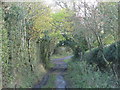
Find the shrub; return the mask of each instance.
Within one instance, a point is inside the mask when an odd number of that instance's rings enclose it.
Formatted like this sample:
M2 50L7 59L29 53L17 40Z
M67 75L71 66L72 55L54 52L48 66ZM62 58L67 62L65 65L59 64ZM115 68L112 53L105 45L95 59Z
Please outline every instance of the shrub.
M70 62L68 66L68 71L66 75L65 74L65 79L68 80L69 80L68 87L69 88L113 88L117 87L116 84L116 79L112 73L105 72L105 73L100 72L99 70L95 71L94 72L94 67L91 66L86 63L86 61L80 61L82 62L73 61L75 62Z
M108 46L105 46L103 50L103 52L107 61L110 63L112 64L110 65L116 64L118 60L120 60L119 56L118 58L119 54L118 51L120 50L118 47L117 49L116 43L114 43ZM91 64L96 64L101 68L106 68L107 65L103 59L102 56L98 56L99 48L94 48L91 52L87 52L84 57L85 57L85 61L86 60ZM118 46L119 44L120 42L118 42Z

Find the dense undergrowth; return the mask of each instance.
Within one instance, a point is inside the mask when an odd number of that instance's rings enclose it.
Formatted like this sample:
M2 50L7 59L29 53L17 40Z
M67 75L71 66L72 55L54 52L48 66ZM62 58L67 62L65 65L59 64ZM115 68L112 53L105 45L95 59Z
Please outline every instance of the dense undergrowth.
M102 56L99 55L99 48L95 48L91 50L91 53L90 51L86 52L84 58L85 56L85 60L91 64L96 64L99 68L104 69L105 69L109 66L112 66L113 64L116 65L120 63L118 63L120 59L119 60L120 53L117 51L120 51L120 50L119 46L120 42L116 42L118 43L115 43L108 45L104 47L103 51L105 58L108 63L106 63L102 57Z
M105 57L108 61L109 62L108 66L104 61L103 59L102 61L102 57L100 57L97 55L99 50L99 48L92 49L90 53L90 51L86 52L83 60L74 60L74 57L72 61L68 63L68 71L65 77L69 82L68 81L68 86L72 87L73 89L73 87L80 88L114 88L119 87L119 81L117 73L119 69L114 68L113 66L118 66L116 65L120 63L117 63L117 60L119 60L119 58L115 56L120 54L116 51L120 50L116 47L116 43L114 43L108 46L104 47L104 51Z
M65 76L66 81L67 79L68 84L68 88L114 88L118 87L116 85L117 81L115 77L112 72L107 73L109 72L102 73L101 71L98 71L100 70L95 71L95 67L91 66L86 63L86 61L80 61L82 62L74 61L74 62L72 61L68 63L68 70L66 75Z

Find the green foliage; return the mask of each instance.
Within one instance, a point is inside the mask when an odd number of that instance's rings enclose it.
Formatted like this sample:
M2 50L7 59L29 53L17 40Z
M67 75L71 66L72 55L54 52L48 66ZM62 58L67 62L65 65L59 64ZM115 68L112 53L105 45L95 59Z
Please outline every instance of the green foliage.
M111 35L109 35L105 37L103 41L105 45L107 45L111 44L115 42L114 39L115 38Z
M80 58L81 54L80 56L80 52L85 52L88 48L87 47L87 43L85 39L83 38L85 37L81 37L79 36L78 38L76 34L75 36L71 38L72 37L67 36L67 34L63 34L63 38L64 36L65 40L59 42L58 46L67 46L71 48L73 52L75 58Z
M39 45L40 49L40 55L42 62L46 69L48 68L50 59L50 41L47 36L43 38L42 38L40 42L40 47Z
M41 43L41 45L40 47L36 47L37 45L36 41L38 37L33 38L34 32L32 28L33 26L32 22L34 21L30 19L28 19L25 15L24 17L23 11L24 11L23 7L19 6L16 4L12 5L7 7L10 7L8 11L4 11L3 12L4 17L3 17L5 24L4 23L4 28L2 28L2 45L3 43L2 48L2 60L3 82L2 81L3 85L2 87L8 87L12 88L17 87L17 88L21 87L24 88L28 87L32 87L34 83L36 83L39 78L40 80L45 73L45 70L42 64L41 63L43 62L41 62L43 58L39 57L36 53L40 54L44 54L44 52L42 53L39 52L38 49L47 43ZM45 53L44 57L47 58L48 53ZM5 10L7 8L3 7L3 10ZM44 48L42 49L47 49L45 48ZM47 52L46 50L45 52Z
M3 25L1 23L0 25L0 89L2 89L2 29ZM0 6L0 21L2 21L2 8Z
M62 46L60 47L56 47L54 51L53 56L54 54L56 58L58 56L59 59L61 55L62 56L68 56L72 54L72 49L70 47L66 47Z
M47 84L41 88L55 88L55 84L56 74L50 74L49 77Z
M11 20L16 20L16 21L21 19L19 18L20 16L20 12L19 14L20 8L19 7L13 6L11 7L10 8L9 14L8 11L5 16L4 20L8 22L8 23L12 23ZM15 22L15 23L16 23L17 22Z
M68 88L114 88L118 87L116 85L117 80L116 79L112 73L105 72L105 73L100 72L99 70L97 71L94 70L94 67L90 66L84 61L78 62L79 61L75 61L73 62L69 62L68 67L68 71L65 76L65 79L68 80Z
M119 55L118 50L119 52L119 48L117 48L119 45L120 42L117 42L110 45L106 45L108 46L104 47L103 51L106 59L110 64L111 62L111 65L116 64L116 65L119 63L117 63L120 59L118 57ZM91 52L86 52L85 57L85 58L89 63L93 63L97 64L100 68L102 67L103 68L107 67L107 65L105 61L103 60L101 56L99 56L99 48L94 48L94 50L93 48ZM117 45L118 43L118 46Z
M0 36L2 32L2 65L3 71L2 69L3 79L3 87L21 87L23 88L28 87L32 87L32 84L35 82L44 75L45 71L44 67L45 68L47 69L51 67L50 61L50 57L53 53L55 48L61 46L67 46L71 48L76 59L77 58L81 57L81 51L84 55L84 51L88 50L89 43L92 49L93 48L99 46L98 38L101 39L101 42L106 45L113 43L117 39L116 35L117 31L117 19L118 21L117 14L116 3L103 4L103 5L99 3L97 7L93 8L88 6L90 11L85 18L74 15L78 12L71 9L66 8L62 9L58 12L53 14L49 8L47 6L40 2L41 3L16 3L12 2L14 3L2 3L2 8L3 12L0 11L3 15L3 19L4 25L5 26L1 28ZM116 51L120 51L118 47L115 46L117 45L117 44L113 44L111 45L106 47L105 46L103 52L104 50L105 57L109 62L116 63L118 59L120 58L116 56L120 56L118 52ZM94 48L90 53L85 54L86 59L91 63L94 63L100 66L106 66L105 62L99 54L99 52L98 48ZM100 87L106 87L107 84L102 86L101 85L102 82L103 82L107 83L103 80L104 78L100 78L103 75L101 75L100 71L93 74L95 74L95 79L99 78L102 80L100 83L97 82ZM86 78L86 75L85 78L83 77L84 81L79 83L83 86L86 86L88 82L85 82ZM105 76L106 78L107 74L105 74L104 73L103 77ZM83 67L87 65L83 63ZM118 46L120 47L119 42L118 42ZM88 85L88 86L92 87L92 85ZM76 78L79 78L79 74L78 77ZM91 71L90 74L92 74ZM89 69L88 72L90 71Z
M65 23L63 22L67 19L66 18L71 16L69 11L68 13L66 9L63 9L57 13L53 14L52 13L53 20L55 20L56 22L63 23L61 22ZM71 13L72 13L72 12L71 11Z

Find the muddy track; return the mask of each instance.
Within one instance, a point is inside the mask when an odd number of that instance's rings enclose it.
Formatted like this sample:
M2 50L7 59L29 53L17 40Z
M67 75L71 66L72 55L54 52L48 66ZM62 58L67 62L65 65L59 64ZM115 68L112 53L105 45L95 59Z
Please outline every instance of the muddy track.
M55 73L56 73L55 87L58 88L60 88L65 89L67 84L66 85L66 81L64 79L64 72L66 72L67 68L67 63L66 63L62 60L69 59L73 56L68 56L67 57L51 60L53 61L51 62L56 64L55 67L51 68L42 79L39 83L36 83L38 84L33 87L36 88L41 88L46 85L49 79L50 74Z

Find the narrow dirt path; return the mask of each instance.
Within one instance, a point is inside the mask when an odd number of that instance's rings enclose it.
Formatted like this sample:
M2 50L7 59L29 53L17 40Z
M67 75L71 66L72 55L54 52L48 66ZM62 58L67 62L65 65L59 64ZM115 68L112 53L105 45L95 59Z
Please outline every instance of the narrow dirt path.
M69 59L73 56L66 56L68 57L53 59L55 60L51 60L51 62L55 64L55 67L51 68L47 74L46 74L38 84L33 87L36 88L41 88L46 85L49 79L51 78L49 76L51 75L49 74L53 74L53 72L56 78L54 79L57 79L53 82L55 82L54 85L55 83L55 88L60 88L65 89L66 87L66 81L64 79L64 73L66 72L67 68L67 63L66 63L62 60Z

